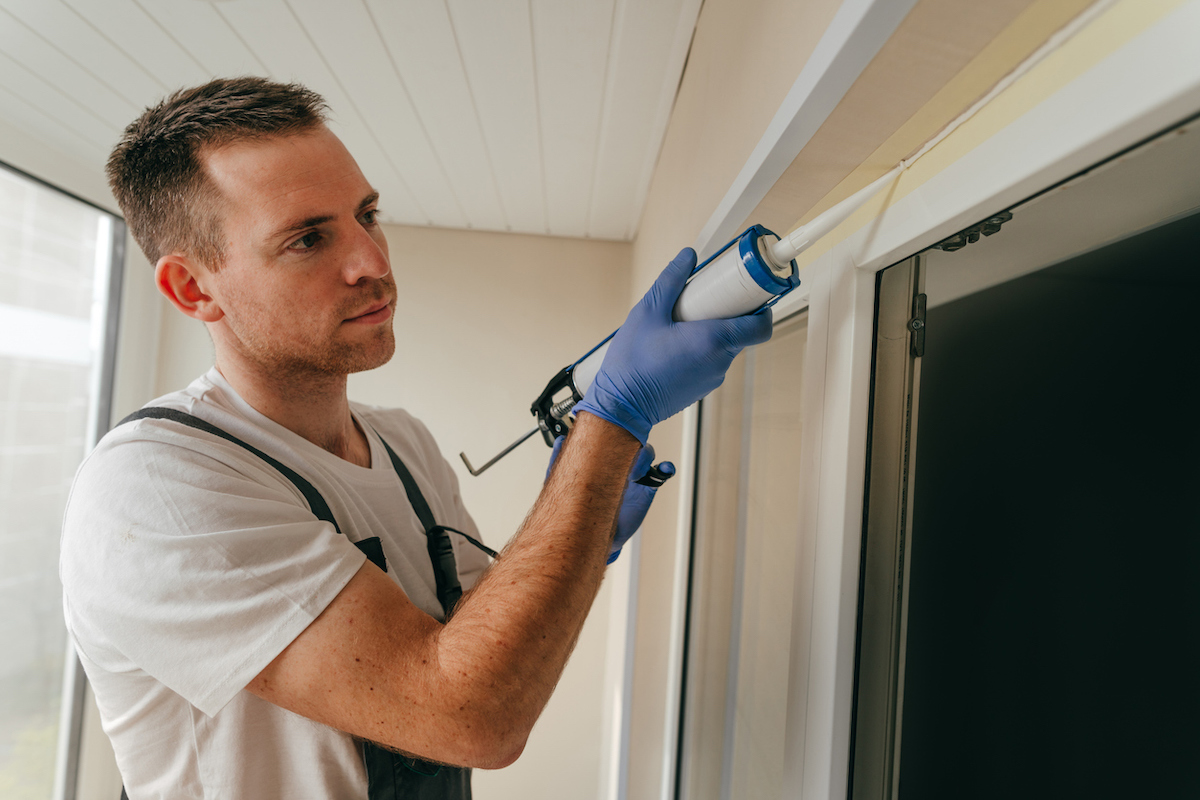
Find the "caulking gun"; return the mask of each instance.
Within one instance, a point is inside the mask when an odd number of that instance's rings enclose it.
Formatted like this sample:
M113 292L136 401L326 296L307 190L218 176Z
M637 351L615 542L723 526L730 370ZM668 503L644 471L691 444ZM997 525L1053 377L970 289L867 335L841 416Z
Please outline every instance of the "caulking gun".
M675 321L726 319L762 311L799 286L797 256L842 222L899 173L898 167L783 238L759 225L753 225L696 267L679 297L672 313ZM557 437L567 434L574 422L573 408L583 397L599 370L614 331L581 358L556 373L530 406L538 424L479 468L474 468L464 453L459 453L469 472L478 476L540 430L547 445L552 447Z

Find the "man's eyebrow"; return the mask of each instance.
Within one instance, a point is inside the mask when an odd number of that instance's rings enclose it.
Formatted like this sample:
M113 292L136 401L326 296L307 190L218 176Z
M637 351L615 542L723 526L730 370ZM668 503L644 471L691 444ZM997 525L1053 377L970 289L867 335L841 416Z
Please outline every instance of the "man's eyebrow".
M288 223L280 228L273 234L272 239L284 237L294 232L326 223L334 219L333 215L318 215ZM357 212L361 212L378 201L380 195L377 191L373 191L365 197L358 205Z

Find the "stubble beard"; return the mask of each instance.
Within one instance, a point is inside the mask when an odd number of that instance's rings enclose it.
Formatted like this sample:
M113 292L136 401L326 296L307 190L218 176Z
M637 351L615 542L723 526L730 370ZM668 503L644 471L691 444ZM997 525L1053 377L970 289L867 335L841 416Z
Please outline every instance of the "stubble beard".
M311 339L302 335L286 338L257 324L260 314L250 314L238 335L243 357L254 363L260 374L278 383L298 389L311 383L315 388L332 380L342 380L349 374L374 369L388 362L395 353L394 316L374 327L369 336L354 343L337 339L342 327L341 322L322 340ZM343 319L366 305L387 299L394 306L396 294L394 282L386 279L377 283L371 292L338 309L336 318Z

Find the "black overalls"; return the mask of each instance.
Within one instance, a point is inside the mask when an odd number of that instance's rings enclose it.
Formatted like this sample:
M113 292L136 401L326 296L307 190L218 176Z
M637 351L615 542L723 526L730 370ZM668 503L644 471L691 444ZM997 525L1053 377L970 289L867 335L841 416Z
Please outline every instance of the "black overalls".
M436 764L399 754L364 740L361 745L368 781L368 800L471 800L470 769ZM380 437L409 500L427 535L427 546L434 569L437 594L447 621L462 593L451 543L448 532L458 533L494 558L496 553L466 534L436 523L429 507L411 474L390 446ZM240 446L268 463L294 484L305 498L315 516L332 524L338 533L342 533L327 503L311 483L286 465L214 425L185 412L159 407L148 407L133 413L117 424L148 418L170 420L217 436ZM354 543L375 564L386 573L387 566L379 536ZM122 800L128 800L123 789Z

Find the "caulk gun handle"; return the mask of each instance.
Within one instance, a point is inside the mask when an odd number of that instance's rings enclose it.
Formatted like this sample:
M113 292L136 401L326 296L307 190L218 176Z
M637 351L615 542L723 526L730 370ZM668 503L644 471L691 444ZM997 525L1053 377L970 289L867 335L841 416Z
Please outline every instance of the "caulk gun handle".
M660 465L652 465L646 473L634 483L654 488L661 487L668 479L674 475L674 471L666 472L659 468Z

